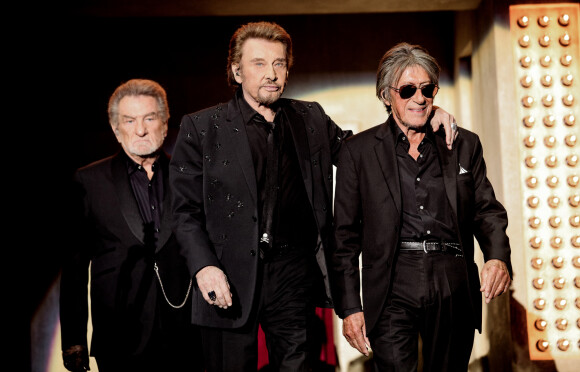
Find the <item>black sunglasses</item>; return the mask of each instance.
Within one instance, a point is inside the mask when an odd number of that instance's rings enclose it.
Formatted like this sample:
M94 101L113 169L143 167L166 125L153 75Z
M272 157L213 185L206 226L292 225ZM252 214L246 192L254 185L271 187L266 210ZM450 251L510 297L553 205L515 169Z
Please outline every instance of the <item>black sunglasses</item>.
M415 95L416 89L420 89L423 96L427 98L433 98L438 90L438 85L432 83L419 87L419 88L413 85L404 85L399 88L391 87L394 90L399 94L402 99L408 99Z

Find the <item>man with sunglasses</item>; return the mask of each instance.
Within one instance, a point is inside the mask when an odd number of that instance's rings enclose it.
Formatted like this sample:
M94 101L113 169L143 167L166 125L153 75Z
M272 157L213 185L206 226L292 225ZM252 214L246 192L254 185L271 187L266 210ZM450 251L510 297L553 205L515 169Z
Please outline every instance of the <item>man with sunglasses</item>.
M346 139L341 148L337 171L335 202L335 244L331 253L330 272L336 313L343 319L343 335L351 345L366 356L372 347L374 363L379 371L417 371L419 342L421 336L424 369L430 371L467 371L475 329L481 330L481 304L483 291L486 303L508 290L511 280L510 246L506 231L508 221L505 209L495 197L491 183L487 179L481 144L477 135L462 128L451 151L445 145L445 139L427 125L437 91L440 66L421 46L402 43L387 51L380 62L377 74L376 93L390 115L386 122ZM474 235L478 241L485 260L479 281L477 266L474 261ZM362 253L362 275L359 269L359 257ZM362 276L362 301L359 293Z

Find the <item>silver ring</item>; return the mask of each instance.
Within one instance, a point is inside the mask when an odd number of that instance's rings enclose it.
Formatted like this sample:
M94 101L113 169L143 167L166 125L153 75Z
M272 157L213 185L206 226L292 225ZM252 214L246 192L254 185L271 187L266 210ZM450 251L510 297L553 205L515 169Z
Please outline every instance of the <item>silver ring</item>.
M208 295L211 301L216 301L217 298L216 295L215 291L212 291L208 292Z
M452 124L451 122L451 127L452 131L457 131L457 124L458 123L454 122Z

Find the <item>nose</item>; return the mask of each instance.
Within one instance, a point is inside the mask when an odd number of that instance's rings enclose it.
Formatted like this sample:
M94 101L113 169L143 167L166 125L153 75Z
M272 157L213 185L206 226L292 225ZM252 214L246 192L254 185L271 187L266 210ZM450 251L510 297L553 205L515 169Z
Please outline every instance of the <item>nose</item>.
M138 136L144 136L146 133L147 135L147 126L146 126L144 118L139 118L141 119L138 119L136 124L135 131Z
M424 97L424 96L421 89L416 89L416 90L412 98L415 101L418 103L422 103L426 101L426 97Z
M270 65L266 73L266 77L268 80L275 81L277 80L277 74L275 69L273 65Z

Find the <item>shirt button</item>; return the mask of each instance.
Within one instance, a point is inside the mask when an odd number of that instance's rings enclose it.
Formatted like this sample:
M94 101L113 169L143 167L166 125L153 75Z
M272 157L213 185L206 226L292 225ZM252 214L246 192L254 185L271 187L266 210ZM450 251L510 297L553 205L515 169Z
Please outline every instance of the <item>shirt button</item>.
M431 234L431 231L429 230L427 230L427 234Z
M151 207L152 210L155 210L155 206L153 204Z
M416 180L418 183L420 181L420 177L417 177Z
M419 208L422 210L425 208L421 205Z

